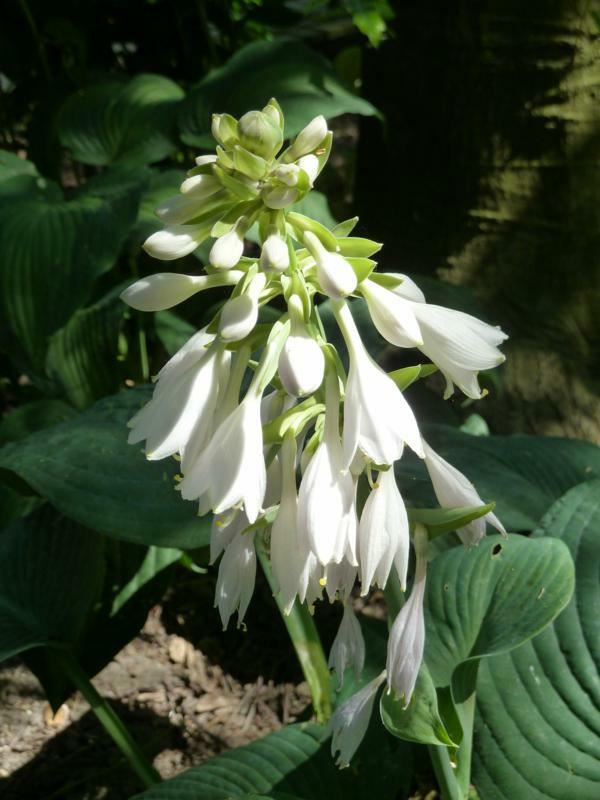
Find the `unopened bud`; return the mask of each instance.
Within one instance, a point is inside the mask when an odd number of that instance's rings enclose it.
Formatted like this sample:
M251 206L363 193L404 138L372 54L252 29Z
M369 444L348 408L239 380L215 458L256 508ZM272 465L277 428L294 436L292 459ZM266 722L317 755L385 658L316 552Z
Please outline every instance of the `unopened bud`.
M297 136L292 145L289 154L294 160L313 151L319 146L326 136L328 131L327 123L323 115L319 115L312 120Z
M281 353L278 366L278 372L282 385L289 394L295 397L300 397L312 394L321 386L324 376L325 360L321 349L318 344L306 331L302 330L292 334L287 338Z
M310 154L302 157L297 161L297 166L304 171L308 175L311 187L318 175L319 169L319 161L316 155Z
M238 124L234 117L228 114L214 114L212 118L212 123L211 128L213 137L225 148L233 146L238 140Z
M275 209L282 209L294 203L298 200L299 193L297 189L283 186L277 186L275 187L266 187L261 193L261 197L264 203L268 208Z
M245 217L240 217L237 221L232 230L218 238L212 246L209 256L209 262L214 268L226 270L232 268L238 264L242 256L244 247L243 238L246 231L247 221Z
M290 263L288 247L284 239L275 233L268 236L263 245L260 258L260 268L265 271L270 272L285 272L289 267Z
M280 149L283 142L283 134L281 130L271 119L267 114L259 111L250 111L241 117L238 123L238 133L240 142L244 148L268 160L272 159Z
M259 307L258 302L260 294L266 283L266 276L262 273L258 273L252 280L245 293L228 300L223 307L219 322L219 334L225 341L239 341L249 335L257 324Z
M352 293L357 287L357 277L351 265L340 254L331 252L325 249L323 245L316 235L308 231L304 235L304 240L316 263L317 271L317 279L322 291L332 299L341 299Z

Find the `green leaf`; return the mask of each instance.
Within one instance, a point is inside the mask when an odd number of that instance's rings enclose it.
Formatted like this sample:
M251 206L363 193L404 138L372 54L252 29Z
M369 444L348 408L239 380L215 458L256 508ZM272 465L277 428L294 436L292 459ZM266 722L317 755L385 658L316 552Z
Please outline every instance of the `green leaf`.
M409 706L404 710L402 702L386 691L382 694L380 702L380 713L383 724L390 733L402 739L424 744L455 746L460 742L453 741L442 720L438 704L438 700L435 687L426 664L423 664L419 672L413 695Z
M162 160L177 148L174 125L177 108L184 95L183 90L171 80L161 75L141 74L126 82L114 79L92 85L75 93L66 102L59 115L58 125L61 144L70 149L74 158L86 164L99 165L117 164L131 166L140 166Z
M424 524L428 529L430 539L458 529L466 525L470 522L487 514L495 508L494 502L482 506L426 509L408 509L408 515L411 522Z
M26 159L20 157L16 154L12 152L0 149L0 183L15 177L26 175L37 177L38 173L34 164Z
M83 630L88 612L99 593L102 581L103 545L101 537L58 515L48 505L15 522L2 532L0 539L0 661L34 647L44 645L61 645L75 642Z
M71 316L89 297L95 280L112 267L136 213L124 213L124 207L91 194L69 202L59 201L51 202L42 196L2 207L0 218L0 315L2 322L4 345L18 362L38 373L43 372L48 337L65 324Z
M362 800L369 795L369 786L375 789L372 796L382 800L394 800L398 795L401 771L406 772L406 765L396 759L394 763L385 758L382 751L372 753L375 759L362 769L353 763L349 770L339 770L334 764L325 728L309 723L301 723L288 726L246 746L231 750L135 796L133 800L227 800L257 795L280 799L297 798L304 800L331 800L338 797L347 800Z
M67 399L77 408L85 408L96 400L117 390L120 378L117 357L119 332L126 308L119 298L117 289L95 304L77 311L65 326L51 336L45 368L51 379L59 385Z
M434 373L438 370L437 366L433 364L422 364L398 369L388 373L390 378L392 378L398 387L403 391L418 379L424 378Z
M496 501L495 513L507 529L519 531L534 530L549 507L571 487L585 481L600 477L600 447L587 442L560 438L517 435L513 436L474 436L444 425L427 425L424 430L425 438L443 457L460 470L472 481L483 500ZM397 464L397 478L407 497L414 505L431 507L436 504L430 480L421 461L408 455Z
M223 66L214 70L188 93L179 113L179 125L183 141L188 145L213 147L214 143L210 134L212 114L226 112L238 117L250 110L263 107L272 95L279 101L285 116L285 133L288 137L297 133L314 117L321 114L330 119L344 113L372 115L377 112L370 103L354 94L342 84L328 61L298 40L278 38L270 41L258 41L244 46Z
M75 415L73 408L63 401L55 398L44 398L21 406L3 417L0 423L0 444L19 440L38 430L66 421Z
M536 543L560 541L568 547L575 561L576 587L572 601L549 628L519 648L481 664L477 686L477 710L474 742L473 779L482 800L511 800L522 796L536 800L575 798L579 800L596 800L600 783L600 726L599 722L600 688L598 669L600 662L600 588L598 577L600 562L600 480L575 486L551 507L534 535Z
M478 546L453 548L435 559L429 566L425 604L426 630L425 659L436 687L453 686L454 695L468 696L478 658L509 651L531 638L549 624L568 602L573 591L574 573L572 560L567 547L557 539L529 539L516 535L486 537Z
M21 442L8 444L0 450L0 467L13 472L68 517L88 527L125 541L167 547L188 548L199 547L209 543L210 520L198 518L195 504L184 501L174 489L174 476L177 471L176 462L172 459L147 463L139 445L128 445L126 422L150 396L147 389L121 393L101 401L83 413L64 423L33 434Z

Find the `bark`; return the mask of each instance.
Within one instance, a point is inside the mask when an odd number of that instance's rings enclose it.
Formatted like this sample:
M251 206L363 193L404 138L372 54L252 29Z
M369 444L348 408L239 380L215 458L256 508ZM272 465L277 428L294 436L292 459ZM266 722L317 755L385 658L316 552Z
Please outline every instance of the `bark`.
M600 402L597 392L600 374L600 29L598 7L581 0L495 0L448 3L436 0L425 7L415 1L397 9L396 40L369 54L365 64L365 92L388 116L383 136L372 121L366 123L361 140L357 194L363 225L386 242L387 267L436 274L452 283L472 286L486 307L489 320L502 325L511 336L504 373L504 390L489 400L484 410L498 431L519 430L600 440ZM380 217L384 202L394 213Z

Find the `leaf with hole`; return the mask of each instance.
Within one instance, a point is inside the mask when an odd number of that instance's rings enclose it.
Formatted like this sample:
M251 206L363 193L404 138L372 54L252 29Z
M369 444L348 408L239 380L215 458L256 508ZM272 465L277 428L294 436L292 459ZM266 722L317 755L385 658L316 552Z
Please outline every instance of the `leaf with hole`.
M600 563L600 480L573 487L549 509L534 537L534 543L553 542L567 545L575 561L576 579L575 593L569 604L550 626L533 639L516 649L481 664L477 684L477 709L474 740L473 779L482 800L511 800L521 796L533 800L562 800L566 798L596 800L600 783L600 584L597 576Z

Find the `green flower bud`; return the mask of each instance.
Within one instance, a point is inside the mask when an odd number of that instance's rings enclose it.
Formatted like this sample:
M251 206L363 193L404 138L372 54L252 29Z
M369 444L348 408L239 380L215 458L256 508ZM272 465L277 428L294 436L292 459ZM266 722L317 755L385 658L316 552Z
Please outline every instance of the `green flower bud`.
M259 111L250 111L241 117L238 123L238 132L240 142L245 149L268 160L272 159L280 149L283 142L283 134L281 130L271 119L267 114Z
M213 136L219 144L226 148L232 147L238 140L238 124L234 117L228 114L213 114L211 130Z

